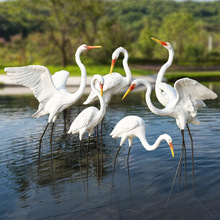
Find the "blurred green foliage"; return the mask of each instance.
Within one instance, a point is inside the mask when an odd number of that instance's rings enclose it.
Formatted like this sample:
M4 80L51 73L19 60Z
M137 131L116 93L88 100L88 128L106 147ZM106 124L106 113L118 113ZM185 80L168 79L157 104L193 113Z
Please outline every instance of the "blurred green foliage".
M152 36L161 40L170 42L173 46L175 50L175 58L174 62L181 64L186 62L191 65L196 64L218 64L220 61L220 28L219 24L220 16L220 1L206 2L183 1L179 2L166 0L120 0L116 1L96 0L69 0L65 1L59 0L8 0L0 3L0 66L38 64L53 66L69 66L75 64L74 58L74 54L78 46L83 43L90 45L103 45L102 49L87 52L84 56L84 61L98 64L101 63L110 65L112 52L119 46L123 46L128 50L130 58L137 63L152 63L159 60L163 60L167 58L167 51L149 38Z

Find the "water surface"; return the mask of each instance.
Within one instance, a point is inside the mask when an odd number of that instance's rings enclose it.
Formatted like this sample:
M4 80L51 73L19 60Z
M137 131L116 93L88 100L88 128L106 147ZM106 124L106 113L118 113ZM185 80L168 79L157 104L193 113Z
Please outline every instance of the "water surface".
M0 115L1 119L0 128L1 141L0 148L0 197L1 201L0 208L0 219L7 219L99 219L220 219L220 149L219 144L220 126L220 98L206 102L207 106L198 111L198 118L201 122L200 126L190 125L194 141L195 180L196 196L193 198L191 170L191 155L190 140L186 132L187 156L187 198L185 197L184 170L182 172L180 193L178 193L178 181L176 184L168 207L165 208L166 202L181 152L181 134L173 118L157 116L150 112L146 106L144 99L145 92L131 93L123 102L120 95L114 96L107 110L103 125L103 164L101 164L101 144L99 132L99 153L97 159L97 132L93 132L87 152L88 135L83 138L81 151L80 152L78 136L68 135L67 130L77 114L85 108L81 103L86 99L85 95L77 105L71 107L65 114L61 113L56 123L52 143L52 158L51 156L49 140L50 130L45 134L42 145L40 166L38 162L38 146L40 136L47 122L47 116L37 119L30 117L37 109L38 103L32 95L18 96L0 96ZM149 143L152 144L160 134L166 133L172 136L175 154L173 159L169 147L164 140L156 151L149 152L144 149L139 140L135 138L132 146L129 161L130 193L127 163L128 142L124 144L117 159L111 204L109 206L114 160L120 141L119 139L112 139L109 134L120 119L128 115L138 115L146 121L146 135ZM207 83L206 85L215 91L220 97L220 83ZM159 106L154 95L152 97L155 105Z

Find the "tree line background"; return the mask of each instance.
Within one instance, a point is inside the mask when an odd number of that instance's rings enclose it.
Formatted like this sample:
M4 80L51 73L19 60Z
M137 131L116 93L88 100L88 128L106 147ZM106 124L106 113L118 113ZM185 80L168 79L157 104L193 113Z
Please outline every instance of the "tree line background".
M89 45L101 45L104 47L87 56L87 60L91 59L94 61L108 64L112 53L117 47L122 46L128 50L130 57L134 63L154 63L167 58L167 51L151 40L152 36L164 41L170 42L173 46L175 50L175 62L181 64L218 64L220 60L220 2L201 2L187 1L179 2L167 0L68 0L15 0L13 1L5 1L0 3L0 65L26 65L31 64L54 65L60 65L65 66L74 64L74 55L77 48L80 44L85 43Z

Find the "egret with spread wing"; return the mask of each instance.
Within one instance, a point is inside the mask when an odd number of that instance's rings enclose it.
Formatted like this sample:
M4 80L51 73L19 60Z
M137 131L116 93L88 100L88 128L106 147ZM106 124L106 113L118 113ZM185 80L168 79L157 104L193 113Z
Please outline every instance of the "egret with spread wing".
M162 105L166 106L169 102L170 101L177 98L177 93L175 89L170 85L163 82L162 81L164 75L167 69L169 68L173 61L174 53L175 55L172 45L168 42L164 42L155 38L152 37L152 41L153 40L161 45L166 49L168 50L169 56L168 60L160 69L158 73L155 86L155 90L157 98ZM186 125L191 140L192 160L192 165L193 185L193 192L195 196L194 174L194 164L193 145L193 141L189 126L187 122ZM201 107L205 107L206 106L204 102L203 101L204 99L200 98L202 99L194 99L194 108L197 109ZM180 183L181 172L181 168L182 164L180 164L180 170L179 181ZM190 79L188 80L184 79L185 85L191 80ZM200 94L203 96L207 94L205 93ZM190 92L193 93L193 90ZM203 91L199 91L197 92L201 92Z
M82 63L80 59L80 54L84 51L95 48L100 48L100 46L90 46L83 44L77 50L75 56L76 62L79 67L81 71L81 81L80 86L77 91L73 94L69 93L65 88L65 86L68 76L68 72L64 71L56 73L55 75L51 77L51 73L46 67L38 65L32 65L20 67L9 67L5 68L5 71L10 78L15 82L24 86L29 87L33 91L34 95L39 102L39 106L37 111L31 117L38 118L49 113L48 121L47 125L43 132L40 139L39 148L39 159L42 139L50 123L52 123L51 133L50 138L50 143L51 143L54 125L54 123L61 112L65 109L69 107L79 100L83 93L86 85L86 68ZM64 73L64 77L60 75Z

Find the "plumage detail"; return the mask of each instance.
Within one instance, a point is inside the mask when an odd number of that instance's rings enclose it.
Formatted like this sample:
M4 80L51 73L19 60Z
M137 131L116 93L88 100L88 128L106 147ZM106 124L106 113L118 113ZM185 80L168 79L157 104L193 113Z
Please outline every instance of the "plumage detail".
M51 75L50 71L46 67L38 65L28 65L30 66L16 67L9 67L5 68L5 71L12 81L13 81L26 87L28 87L33 91L34 95L40 103L41 102L45 102L58 92L53 82L52 83Z

